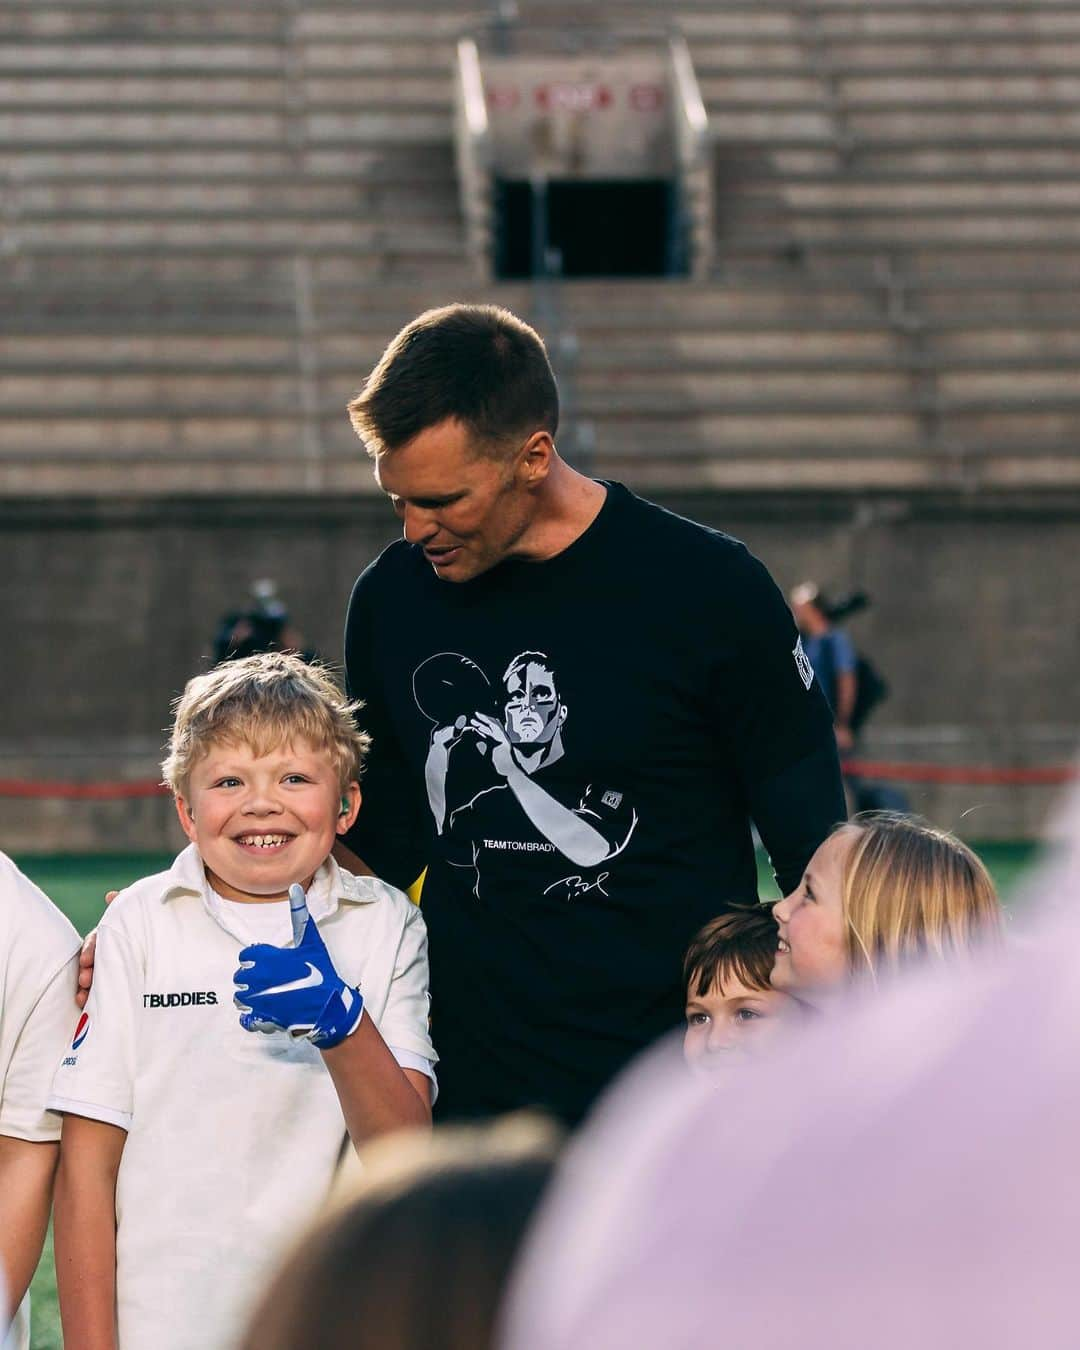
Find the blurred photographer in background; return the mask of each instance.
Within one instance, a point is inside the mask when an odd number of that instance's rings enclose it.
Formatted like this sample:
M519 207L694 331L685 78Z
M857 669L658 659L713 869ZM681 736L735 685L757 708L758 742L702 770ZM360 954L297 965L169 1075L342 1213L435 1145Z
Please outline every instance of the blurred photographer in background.
M858 687L857 657L854 646L844 629L834 626L834 609L816 582L806 581L795 587L790 594L791 608L802 638L804 649L832 709L838 748L842 755L850 753L854 747L855 735L854 718Z
M835 733L842 762L857 754L857 741L870 715L889 695L889 686L871 660L855 646L839 622L867 608L871 602L867 593L857 590L832 601L814 581L805 581L791 590L789 600L803 643L803 648L833 712ZM910 810L909 798L893 784L866 781L853 764L842 764L851 809L857 811L886 810L905 812Z
M249 605L245 610L227 612L220 621L214 638L213 665L269 651L293 652L309 662L318 658L314 649L305 649L302 635L292 623L288 610L278 593L276 581L262 577L252 584Z

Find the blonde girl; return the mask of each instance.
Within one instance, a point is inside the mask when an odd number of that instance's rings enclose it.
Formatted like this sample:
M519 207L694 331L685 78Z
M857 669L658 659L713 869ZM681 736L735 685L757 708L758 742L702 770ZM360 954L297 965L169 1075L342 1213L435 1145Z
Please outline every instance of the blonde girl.
M992 879L974 852L953 835L915 817L883 812L861 814L836 829L814 854L797 889L774 907L780 936L771 984L812 1004L860 976L876 981L878 975L918 958L942 960L1000 933L1001 910Z

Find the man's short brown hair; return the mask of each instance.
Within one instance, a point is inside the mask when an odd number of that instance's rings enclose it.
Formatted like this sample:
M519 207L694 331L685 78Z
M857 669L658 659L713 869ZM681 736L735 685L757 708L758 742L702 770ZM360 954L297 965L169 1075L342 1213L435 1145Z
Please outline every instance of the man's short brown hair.
M557 388L544 345L536 331L504 308L491 305L454 304L422 313L392 339L359 395L347 405L352 423L372 458L394 451L428 428L452 418L459 421L471 432L477 452L497 459L538 430L556 433L559 413Z
M168 754L162 764L163 778L176 795L186 796L191 769L216 744L243 744L261 757L275 748L301 738L328 755L336 770L342 791L359 777L370 738L357 728L354 718L362 703L347 701L328 671L291 653L267 652L223 663L205 673L191 678L174 705L174 718Z
M764 992L771 989L771 974L777 951L778 929L771 905L757 903L734 908L704 925L691 942L683 961L684 1000L705 995L715 986L723 993L725 981L734 979L746 987Z

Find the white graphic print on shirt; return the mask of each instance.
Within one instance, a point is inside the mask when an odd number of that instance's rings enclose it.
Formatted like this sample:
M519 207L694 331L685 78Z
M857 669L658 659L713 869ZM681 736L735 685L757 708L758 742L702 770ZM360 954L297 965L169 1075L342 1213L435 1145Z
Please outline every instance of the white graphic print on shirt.
M484 853L528 852L558 855L583 870L544 885L543 894L572 899L594 890L603 895L608 872L596 871L624 850L639 820L635 809L623 806L623 792L606 787L595 797L589 784L573 807L563 803L538 780L541 772L565 757L563 733L569 710L559 699L555 670L546 654L527 650L515 656L503 674L501 690L495 690L479 665L459 653L441 652L426 659L412 674L415 705L433 726L425 767L425 786L437 832L448 845L448 862L475 869L474 893L479 894ZM513 827L524 816L540 838L514 838ZM447 790L452 763L460 768L453 791Z

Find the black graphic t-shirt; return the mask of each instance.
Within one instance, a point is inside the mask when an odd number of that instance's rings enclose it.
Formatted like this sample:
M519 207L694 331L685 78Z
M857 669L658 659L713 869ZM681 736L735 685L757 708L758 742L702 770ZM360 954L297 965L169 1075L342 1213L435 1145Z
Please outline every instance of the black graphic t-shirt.
M441 582L415 546L395 542L358 578L345 629L349 693L366 701L360 720L373 737L360 816L346 841L379 876L406 886L428 865L422 901L430 938L433 1035L440 1057L440 1105L443 1116L481 1114L536 1104L575 1120L627 1058L680 1021L680 959L693 932L731 903L757 896L750 818L756 821L784 889L793 887L812 851L845 810L831 719L783 599L762 565L738 542L644 501L612 483L591 527L563 553L543 563L509 561L464 584Z

